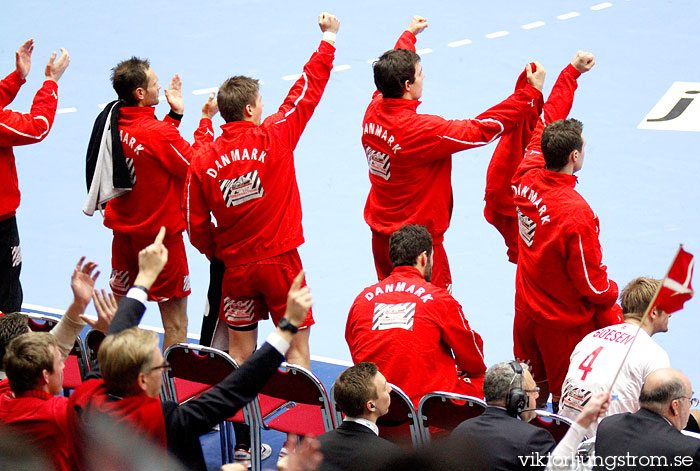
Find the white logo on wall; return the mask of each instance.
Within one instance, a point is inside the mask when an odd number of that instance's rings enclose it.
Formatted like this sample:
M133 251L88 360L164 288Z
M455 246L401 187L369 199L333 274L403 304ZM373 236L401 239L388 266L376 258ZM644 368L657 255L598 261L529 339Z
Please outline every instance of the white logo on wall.
M647 115L637 127L641 129L687 131L700 132L700 82L675 82L661 99Z

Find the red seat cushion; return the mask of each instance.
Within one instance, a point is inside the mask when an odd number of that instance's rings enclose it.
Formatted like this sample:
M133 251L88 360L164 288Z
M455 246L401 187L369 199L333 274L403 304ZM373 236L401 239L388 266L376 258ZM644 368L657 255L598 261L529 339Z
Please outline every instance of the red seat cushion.
M82 378L80 374L80 370L78 362L77 356L73 355L69 355L65 361L63 384L63 389L74 389L82 384Z
M178 378L174 378L175 390L178 404L198 395L211 388L206 384L190 381Z
M298 404L279 416L273 419L268 423L268 427L277 430L288 433L293 433L300 436L309 436L316 437L326 432L320 406L315 406L302 404Z

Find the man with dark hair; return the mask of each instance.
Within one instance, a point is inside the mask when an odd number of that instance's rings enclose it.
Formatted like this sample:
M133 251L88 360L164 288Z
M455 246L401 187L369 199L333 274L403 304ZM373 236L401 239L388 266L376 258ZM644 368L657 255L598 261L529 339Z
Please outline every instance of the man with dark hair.
M8 345L4 360L5 369L12 394L0 394L0 423L10 425L14 430L25 434L37 448L46 450L57 471L69 470L69 458L68 434L66 414L67 398L58 395L62 390L64 361L74 344L76 337L85 325L83 313L93 294L94 282L99 272L93 274L96 266L92 261L83 265L84 257L78 263L72 275L71 285L74 295L73 301L60 320L50 333L28 332L15 337ZM26 330L26 319L24 325Z
M302 210L296 178L293 152L323 93L330 76L335 52L334 44L340 22L336 17L324 12L319 16L318 23L323 33L323 40L304 68L277 112L262 120L263 104L257 80L241 76L230 77L220 88L215 102L212 95L204 106L202 119L196 132L194 148L197 156L188 175L182 209L191 243L212 262L212 271L223 262L225 266L220 300L212 300L211 306L219 305L218 318L228 326L229 354L241 365L256 349L258 322L271 317L276 326L284 316L286 296L293 279L303 267L297 249L304 241L302 225ZM308 315L294 339L288 355L289 362L310 368L309 336L314 320L310 310ZM237 458L243 460L250 441L242 437L245 426L237 426ZM223 134L214 140L211 118L217 113L217 107L226 122L222 127ZM217 224L212 225L212 214Z
M379 462L398 452L399 448L390 442L378 436L379 431L375 421L389 411L391 387L373 362L361 362L343 371L334 384L334 391L336 406L345 416L343 422L337 428L318 437L323 455L321 470L351 471L357 469L358 462L368 466L378 466Z
M700 470L700 440L685 436L680 432L688 422L691 406L697 407L699 401L694 397L690 381L682 372L671 369L660 369L649 374L640 393L639 402L640 408L637 412L617 414L603 419L598 426L595 445L596 461L599 470L613 462L616 469L626 470L639 469L676 468Z
M448 391L482 397L483 376L486 369L483 358L483 343L479 334L471 330L460 305L447 290L430 283L433 261L433 242L427 228L416 225L407 225L392 234L389 241L389 252L395 267L390 276L378 283L363 290L354 301L347 320L345 336L354 362L374 361L391 383L401 388L417 404L426 393L433 391Z
M206 467L199 439L215 425L232 416L255 397L282 362L296 331L313 303L308 287L302 287L303 271L293 281L288 294L284 320L268 338L266 343L251 356L249 360L214 387L200 396L181 405L171 401L160 401L159 396L162 383L162 373L170 367L164 361L155 333L141 330L137 327L145 310L146 292L133 286L122 301L99 352L99 368L91 371L87 379L70 397L68 409L69 435L75 439L75 458L72 469L84 469L84 447L91 445L83 441L85 428L91 426L93 414L109 417L118 422L124 422L180 459L187 470L204 471ZM166 230L163 226L153 243L139 253L139 270L135 283L149 289L154 283L170 256L163 242Z
M53 52L45 69L45 80L41 88L36 94L29 113L21 113L6 108L14 99L30 71L34 40L30 39L21 45L16 54L16 69L0 82L0 312L12 312L20 310L23 298L20 277L22 259L18 229L15 215L20 203L20 194L13 147L41 142L48 134L54 120L58 98L58 88L57 83L69 65L70 59L65 49L61 48L61 57L56 60L57 54Z
M373 65L375 83L377 88L364 116L362 142L368 163L371 186L364 212L365 219L372 231L372 246L376 270L380 281L393 271L389 255L389 235L404 225L413 223L424 225L433 238L435 266L433 280L437 286L450 289L452 283L448 260L442 244L444 235L449 225L452 209L451 169L453 153L487 144L495 140L528 114L534 120L542 108L542 89L545 73L543 68L537 64L535 73L528 64L527 80L528 84L501 103L470 120L448 120L436 115L417 114L416 110L423 92L423 70L415 50L416 35L422 32L428 25L426 18L415 16L397 42L394 49L384 53Z
M552 392L556 411L572 350L584 336L595 329L623 321L615 304L618 292L617 285L608 279L598 238L599 228L598 218L580 194L573 190L577 180L573 174L582 168L585 143L579 122L565 119L572 105L578 77L592 68L595 63L593 54L579 51L569 66L560 74L512 182L512 188L519 221L519 248L515 298L514 347L515 357L529 363L536 381L542 390L538 406L543 408Z
M606 410L609 399L608 393L600 393L590 400L585 409L556 448L554 439L548 431L527 423L535 417L536 402L539 392L527 365L512 361L497 363L489 368L484 378L483 387L487 408L480 416L464 421L452 432L449 442L449 449L456 453L464 470L481 469L508 471L519 469L543 469L548 461L548 453L571 460L583 438L586 427Z
M182 235L185 225L180 210L180 203L192 152L190 144L181 137L178 130L184 109L180 77L175 73L165 94L171 110L162 121L155 119L155 107L159 102L159 89L158 77L147 60L132 57L117 64L112 70L111 80L119 100L108 104L96 122L88 153L88 186L91 195L101 172L97 171L92 179L90 169L98 170L104 165L98 160L99 137L95 145L95 136L102 136L102 130L114 124L111 152L107 151L110 162L105 162L104 166L112 167L111 159L121 158L126 174L124 186L130 189L112 196L106 203L104 225L113 230L111 289L120 301L133 284L138 268L138 252L151 243L162 225L168 230L164 243L170 254L169 262L149 293L149 300L158 302L164 329L163 349L176 342L185 342L187 337L187 297L190 293L189 272ZM104 204L101 196L96 202Z
M633 280L622 290L620 298L624 318L624 322L597 330L586 335L576 346L571 354L569 367L562 389L562 396L559 406L559 414L572 419L576 418L592 394L609 390L613 386L612 393L617 399L611 403L608 415L626 412L636 412L639 408L639 395L645 380L654 370L671 367L667 353L651 337L658 333L667 331L670 315L657 307L653 308L642 323L642 317L662 281L650 278L639 277ZM586 435L594 436L598 422L594 422ZM634 342L630 351L630 342ZM616 375L622 366L619 376Z

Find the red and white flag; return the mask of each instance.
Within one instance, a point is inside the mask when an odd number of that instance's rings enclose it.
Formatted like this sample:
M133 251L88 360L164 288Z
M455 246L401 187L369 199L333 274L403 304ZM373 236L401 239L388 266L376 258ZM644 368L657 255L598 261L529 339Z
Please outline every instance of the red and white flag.
M694 256L684 250L681 246L665 278L663 279L662 286L655 300L654 307L657 307L668 313L672 313L683 308L684 303L692 297L694 293L691 284L694 265Z

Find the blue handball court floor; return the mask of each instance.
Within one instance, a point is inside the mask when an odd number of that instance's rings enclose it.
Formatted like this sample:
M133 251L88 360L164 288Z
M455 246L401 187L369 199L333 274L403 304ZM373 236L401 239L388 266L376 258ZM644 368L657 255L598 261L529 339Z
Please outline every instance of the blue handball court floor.
M578 49L594 52L596 68L581 78L572 113L585 124L586 157L577 188L599 216L604 263L620 288L639 275L663 277L680 242L690 253L700 254L700 74L697 0L619 0L463 1L309 1L255 0L85 2L76 0L57 2L31 0L4 5L4 33L0 41L0 72L14 69L14 50L31 36L36 42L31 73L11 108L26 112L43 79L43 68L51 52L64 46L71 54L71 65L59 83L59 110L51 134L40 144L15 149L22 199L17 215L22 242L23 264L22 278L27 306L50 312L64 309L70 302L69 274L82 254L99 263L102 271L97 287L106 287L110 270L111 236L98 213L90 219L80 212L86 197L84 162L89 135L100 106L115 98L109 79L111 67L132 55L150 59L164 89L175 72L182 77L186 110L180 133L191 142L206 96L229 76L242 74L260 79L266 115L274 112L321 38L316 16L323 10L341 18L334 69L323 98L294 152L304 215L305 244L299 248L315 300L311 347L314 370L328 386L350 358L344 337L346 315L356 294L376 280L363 210L369 187L367 165L360 142L362 117L373 90L371 61L392 46L414 13L427 17L430 26L417 39L426 77L420 111L450 118L471 118L508 96L527 61L539 60L548 72L544 95ZM483 336L487 365L511 358L515 266L507 262L502 238L482 217L486 170L494 144L454 155L453 164L454 213L445 241L452 268L455 297L461 302L471 326ZM698 389L700 378L695 342L700 330L700 304L693 300L671 318L669 332L653 337L668 353L673 366L685 372ZM189 310L191 339L197 342L208 284L208 262L186 242L192 283ZM161 326L157 307L150 305L143 325ZM260 327L260 340L273 328L269 322ZM156 113L161 117L168 112L167 103L161 102ZM216 116L215 129L224 122Z

